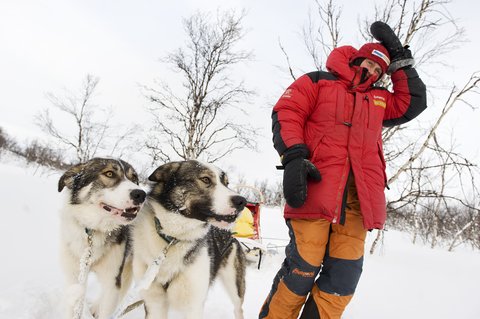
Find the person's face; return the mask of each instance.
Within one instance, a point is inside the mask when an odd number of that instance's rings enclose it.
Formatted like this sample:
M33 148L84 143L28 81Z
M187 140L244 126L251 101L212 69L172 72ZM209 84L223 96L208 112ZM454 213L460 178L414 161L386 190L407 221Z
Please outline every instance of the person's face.
M360 65L360 67L362 67L368 70L368 76L371 77L373 76L375 79L375 81L379 79L382 74L382 70L379 64L375 62L372 60L366 58L363 61Z

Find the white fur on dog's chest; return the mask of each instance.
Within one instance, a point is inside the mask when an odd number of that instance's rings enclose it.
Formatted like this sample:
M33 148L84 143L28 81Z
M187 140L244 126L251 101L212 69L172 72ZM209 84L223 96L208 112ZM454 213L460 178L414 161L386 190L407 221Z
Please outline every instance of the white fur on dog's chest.
M78 224L74 219L69 216L65 216L62 220L61 225L61 232L64 233L64 245L66 245L71 253L77 258L80 259L82 255L89 246L90 245L86 228ZM92 253L91 260L92 263L101 258L105 252L105 246L108 245L107 240L108 234L92 231L90 236Z
M73 217L66 214L62 216L61 223L61 228L62 238L64 238L63 243L73 255L79 259L82 255L85 250L88 246L88 236L85 230L85 227L83 227L76 222Z

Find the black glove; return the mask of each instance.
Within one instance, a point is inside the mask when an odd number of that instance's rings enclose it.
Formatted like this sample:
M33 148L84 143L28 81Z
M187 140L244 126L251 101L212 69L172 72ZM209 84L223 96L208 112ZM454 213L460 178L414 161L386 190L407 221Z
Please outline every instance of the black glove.
M386 48L390 56L391 62L387 71L387 74L390 74L401 68L410 67L414 64L414 60L410 50L408 46L404 47L397 36L387 23L379 21L375 21L370 27L370 31L372 35L376 40L380 41L382 45Z
M298 144L287 149L282 155L282 163L284 167L283 188L284 196L288 205L294 208L301 207L305 202L307 194L307 179L310 178L317 182L321 181L321 176L318 170L307 158L309 154L308 148L303 144Z

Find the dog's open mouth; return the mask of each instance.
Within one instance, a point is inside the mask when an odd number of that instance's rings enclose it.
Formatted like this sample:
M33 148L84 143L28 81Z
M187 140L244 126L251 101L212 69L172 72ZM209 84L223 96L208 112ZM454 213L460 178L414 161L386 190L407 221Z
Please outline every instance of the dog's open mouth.
M141 207L141 205L136 206L128 207L124 209L120 209L104 203L100 203L101 207L106 211L116 216L120 216L124 218L129 221L133 220L137 215L137 214Z
M235 211L230 214L227 214L223 215L217 214L211 211L207 212L209 213L203 213L206 215L211 218L215 219L215 221L221 222L232 223L236 220L239 214L239 212Z
M222 229L229 229L233 224L238 216L238 213L229 214L225 215L221 215L210 212L211 213L207 215L210 217L210 222L212 225Z
M213 214L210 216L212 217L217 221L221 222L223 221L229 223L233 223L236 219L238 216L238 214L225 215L221 215Z

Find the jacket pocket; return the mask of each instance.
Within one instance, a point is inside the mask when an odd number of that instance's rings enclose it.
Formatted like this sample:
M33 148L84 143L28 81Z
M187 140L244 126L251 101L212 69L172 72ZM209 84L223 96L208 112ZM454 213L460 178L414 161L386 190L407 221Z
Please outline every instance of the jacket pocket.
M310 159L312 163L318 162L322 154L322 146L326 135L324 134L322 134L315 138L313 144L312 142L313 148L313 149L311 153Z

